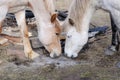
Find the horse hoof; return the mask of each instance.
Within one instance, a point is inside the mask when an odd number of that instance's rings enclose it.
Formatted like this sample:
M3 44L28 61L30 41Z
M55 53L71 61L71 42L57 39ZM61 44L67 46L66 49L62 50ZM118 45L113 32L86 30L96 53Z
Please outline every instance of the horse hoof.
M115 47L112 46L108 47L105 51L105 55L114 55L116 52Z
M32 54L31 59L34 59L39 57L40 55L37 53L33 51Z
M29 59L33 60L41 55L39 55L39 54L33 51L32 51L28 53L25 53L25 56Z

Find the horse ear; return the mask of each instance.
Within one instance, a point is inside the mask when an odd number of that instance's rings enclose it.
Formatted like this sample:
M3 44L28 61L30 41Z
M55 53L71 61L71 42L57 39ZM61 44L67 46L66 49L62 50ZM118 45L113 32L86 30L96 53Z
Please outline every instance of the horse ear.
M57 14L53 14L51 17L51 22L54 23L57 17Z
M56 34L57 33L61 33L61 28L59 27L55 27Z
M70 18L69 19L70 26L71 24L73 26L74 25L74 21Z
M57 33L61 33L62 28L61 27L58 21L56 19L55 24L55 29Z

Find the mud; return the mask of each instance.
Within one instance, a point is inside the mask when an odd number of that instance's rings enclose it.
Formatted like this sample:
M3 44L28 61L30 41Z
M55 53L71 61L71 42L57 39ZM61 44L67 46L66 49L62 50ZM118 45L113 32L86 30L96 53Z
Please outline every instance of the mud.
M34 48L35 51L40 54L40 57L36 58L35 60L31 60L27 59L24 55L23 49L23 45L9 42L5 45L4 46L0 46L0 80L120 80L120 68L117 66L120 60L120 55L119 53L112 56L108 56L104 55L104 50L107 48L111 41L111 31L108 31L108 33L96 37L97 40L90 43L88 45L84 50L80 52L78 58L74 59L71 59L64 56L64 54L63 54L58 58L54 59L50 58L48 53L43 49L45 48ZM110 25L109 14L100 10L96 12L91 22L92 23L97 26L108 26L110 30ZM37 36L35 25L33 25L29 24L30 30L34 35L35 38ZM14 28L14 27L17 25L13 23L9 25L9 23L4 22L4 24L3 28L7 27L9 26ZM10 26L14 24L15 26ZM31 30L32 28L32 32Z

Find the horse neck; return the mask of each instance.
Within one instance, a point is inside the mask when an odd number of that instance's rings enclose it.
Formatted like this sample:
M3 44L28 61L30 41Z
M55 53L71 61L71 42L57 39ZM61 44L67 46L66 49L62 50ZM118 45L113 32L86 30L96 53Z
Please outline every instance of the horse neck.
M38 27L40 28L45 27L43 28L48 27L49 27L50 23L51 24L50 20L51 16L47 9L46 8L45 4L43 0L29 0L30 4L31 4L32 10L36 18L37 24ZM39 27L39 26L40 26L41 27Z
M89 24L93 13L94 13L95 9L95 4L91 3L96 0L86 0L86 1L87 2L83 2L81 1L85 1L85 0L74 0L72 4L70 9L70 13L68 14L71 14L67 17L73 19L74 23L75 21L75 26L77 31L80 32L85 31L83 32L88 32L89 28ZM86 6L85 8L84 6L85 4ZM81 6L82 4L83 6Z
M89 7L84 14L80 24L81 26L80 27L80 31L84 31L88 32L89 28L89 26L92 16L93 15L95 11L95 7Z

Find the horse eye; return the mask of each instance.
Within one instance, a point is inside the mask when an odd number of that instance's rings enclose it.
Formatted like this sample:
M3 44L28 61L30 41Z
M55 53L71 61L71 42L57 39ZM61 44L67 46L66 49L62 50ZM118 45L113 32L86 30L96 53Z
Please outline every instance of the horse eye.
M73 35L68 35L67 38L71 38L72 36Z
M56 33L56 35L59 35L59 33Z

